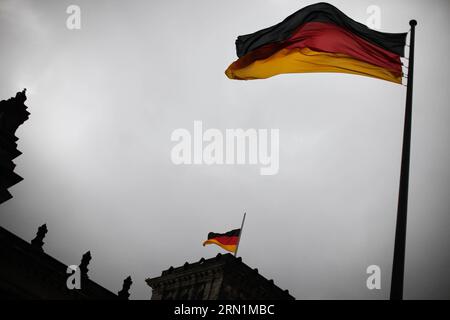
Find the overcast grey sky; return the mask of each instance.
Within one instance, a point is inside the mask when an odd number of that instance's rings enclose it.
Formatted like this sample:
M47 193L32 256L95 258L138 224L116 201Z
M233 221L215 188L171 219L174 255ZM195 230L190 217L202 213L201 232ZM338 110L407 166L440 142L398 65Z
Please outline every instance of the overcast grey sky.
M234 38L274 24L313 1L285 0L43 1L0 0L0 99L6 99L27 86L30 118L18 131L20 149L24 154L16 159L16 172L25 179L11 189L14 198L0 206L0 224L23 238L32 240L39 225L48 223L45 251L67 264L78 264L84 251L91 250L93 258L90 265L90 278L116 293L127 275L133 276L132 298L149 298L151 293L143 279L160 275L161 270L224 252L218 247L200 245L210 231L223 232L239 227L244 210L247 218L239 252L245 262L299 299L385 299L389 296L400 165L404 105L406 88L386 81L343 74L292 74L256 81L231 81L223 73L235 58ZM417 18L410 194L406 260L405 298L450 298L450 168L449 51L450 1L391 1L374 0L368 1L329 1L358 22L367 22L367 6L374 4L381 8L381 32L406 32L409 19ZM280 170L276 176L260 176L258 166L175 166L170 158L172 131L178 128L193 129L193 120L202 120L205 128L280 128ZM366 287L366 268L373 263L381 267L382 289L369 291ZM81 30L66 29L66 7L72 3L81 6Z

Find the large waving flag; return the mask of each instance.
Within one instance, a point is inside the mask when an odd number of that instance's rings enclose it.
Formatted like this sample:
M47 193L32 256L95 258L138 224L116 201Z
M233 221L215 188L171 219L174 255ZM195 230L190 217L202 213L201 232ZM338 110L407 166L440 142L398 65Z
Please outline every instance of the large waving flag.
M281 22L275 25L248 35L239 36L236 41L236 51L239 59L232 63L225 72L230 79L246 80L255 79L262 79L285 73L326 72L336 72L354 74L377 78L401 84L403 75L400 57L404 56L404 50L407 33L384 33L370 29L364 25L353 20L332 5L325 3L317 3L299 10Z

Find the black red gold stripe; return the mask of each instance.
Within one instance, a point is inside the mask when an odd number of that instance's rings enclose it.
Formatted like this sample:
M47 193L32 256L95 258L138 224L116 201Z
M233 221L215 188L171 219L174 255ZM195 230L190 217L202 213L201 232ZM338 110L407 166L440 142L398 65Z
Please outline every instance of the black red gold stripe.
M225 73L231 79L247 80L254 79L261 79L284 73L325 72L335 72L355 74L377 78L397 83L402 83L402 64L400 58L403 53L407 33L383 33L372 30L361 24L349 18L333 6L325 3L320 3L301 9L275 26L261 30L250 35L237 37L236 46L237 53L240 58L229 66Z
M215 244L221 247L226 250L234 253L236 250L238 244L240 233L240 229L236 229L230 231L226 233L216 233L210 232L208 235L208 240L207 240L203 242L203 246L210 244Z

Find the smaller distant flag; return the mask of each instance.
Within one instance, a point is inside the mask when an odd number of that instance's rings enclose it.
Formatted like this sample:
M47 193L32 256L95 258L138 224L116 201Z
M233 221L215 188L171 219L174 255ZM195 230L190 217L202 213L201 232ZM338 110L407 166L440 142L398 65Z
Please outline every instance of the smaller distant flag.
M208 240L207 240L203 242L203 246L210 244L215 244L230 252L235 253L236 253L237 248L241 231L241 229L237 229L224 233L218 233L210 232L208 235Z

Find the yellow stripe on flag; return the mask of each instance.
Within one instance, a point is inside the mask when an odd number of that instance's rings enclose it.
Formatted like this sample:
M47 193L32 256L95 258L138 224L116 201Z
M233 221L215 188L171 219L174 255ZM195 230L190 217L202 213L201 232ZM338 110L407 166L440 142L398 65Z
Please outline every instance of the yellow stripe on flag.
M226 245L221 243L215 239L211 239L203 242L203 246L210 244L215 244L221 247L227 251L234 253L236 250L237 245Z
M401 84L402 82L402 77L396 76L386 69L358 60L343 54L313 51L308 48L300 49L283 49L277 52L268 58L261 60L257 60L243 68L238 68L237 60L231 64L225 72L228 78L241 80L262 79L285 73L303 73L322 72L345 73L366 76L385 80Z

